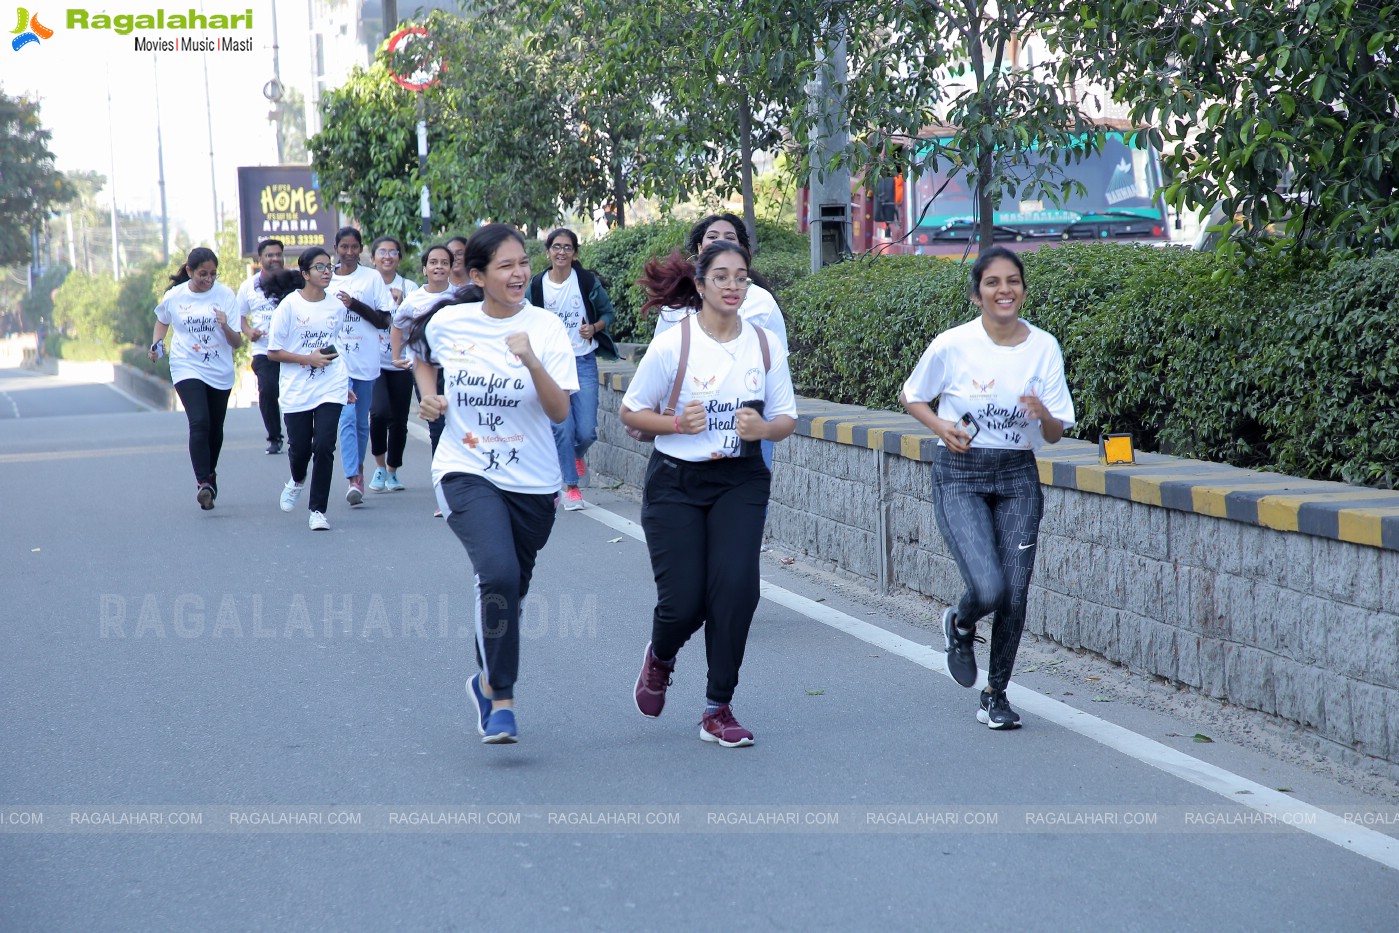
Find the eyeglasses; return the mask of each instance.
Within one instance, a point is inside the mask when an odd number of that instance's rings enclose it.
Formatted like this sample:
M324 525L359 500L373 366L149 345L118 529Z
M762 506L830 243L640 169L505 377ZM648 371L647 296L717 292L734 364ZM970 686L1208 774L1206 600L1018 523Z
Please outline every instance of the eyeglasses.
M575 251L575 247L569 244L554 244L548 247L549 251L563 253L571 253Z
M333 272L333 266L326 263L314 263L309 270L319 273Z
M751 279L745 276L733 277L726 274L707 276L704 280L721 289L733 287L739 290L747 290L752 283Z
M400 254L397 249L381 249L376 251L375 255L378 257L389 258L394 257L398 257Z

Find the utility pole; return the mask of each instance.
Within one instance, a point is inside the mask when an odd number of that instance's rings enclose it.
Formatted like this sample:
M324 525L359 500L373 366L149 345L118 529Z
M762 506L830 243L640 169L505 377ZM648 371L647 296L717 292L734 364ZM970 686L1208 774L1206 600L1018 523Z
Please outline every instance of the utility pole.
M278 22L275 2L270 2L272 27L273 75L272 88L276 95L272 100L273 106L277 161L278 165L284 164L284 137L283 117L281 109L281 101L283 94L282 85L280 81L280 70L278 28Z
M211 175L211 194L213 209L213 232L210 240L219 233L221 225L217 191L217 176L212 127L212 108L210 94L207 61L207 55L201 56L203 65L204 85L206 100L206 115Z
M159 97L158 58L153 58L153 73L155 81L155 88L154 99L157 123L158 179L161 207L162 237L162 248L163 262L168 266L169 258L169 240L167 195L163 156L163 137L161 121Z
M107 104L109 123L109 143L111 212L110 220L112 260L112 274L114 280L119 280L120 276L116 184L117 175L116 170L111 88L110 69L108 69L106 82L108 87Z
M807 87L812 112L817 116L810 154L812 171L808 187L808 220L811 243L811 265L813 271L839 260L851 250L849 233L851 189L849 169L828 170L827 165L836 154L844 152L850 142L844 104L847 78L847 48L844 18L839 18L834 21L836 39L827 45L816 49L817 73Z

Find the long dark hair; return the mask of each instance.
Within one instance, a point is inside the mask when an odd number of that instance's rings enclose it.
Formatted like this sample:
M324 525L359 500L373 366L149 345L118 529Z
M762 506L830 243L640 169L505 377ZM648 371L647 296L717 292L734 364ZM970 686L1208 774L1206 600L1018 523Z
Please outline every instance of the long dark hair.
M298 269L282 269L274 273L263 289L265 295L280 303L286 296L305 287L307 283L305 276L317 258L324 256L328 262L333 263L333 258L326 249L319 247L312 247L298 257Z
M686 242L686 249L689 255L698 257L703 241L704 235L713 224L719 221L728 222L735 230L738 243L752 256L752 247L744 221L736 215L728 211L709 215L700 220L692 227ZM750 266L748 272L751 282L765 289L769 287L767 280Z
M697 310L702 306L702 300L697 287L697 280L706 276L713 263L724 253L736 253L742 258L746 266L750 260L748 249L729 241L715 241L705 248L696 260L689 260L676 250L663 260L651 259L645 264L643 274L637 283L648 297L640 310L643 317L653 308L670 307Z
M177 271L175 275L170 276L170 285L167 290L189 281L191 277L189 269L197 268L206 262L213 261L216 271L219 263L217 256L212 249L205 247L195 247L189 253L185 262Z
M464 271L469 275L472 270L484 271L496 254L501 244L512 238L525 248L524 236L515 227L500 223L492 223L479 228L466 243L464 262ZM459 288L451 289L430 310L414 321L408 336L409 345L427 360L432 358L425 334L427 325L439 310L451 305L484 301L484 292L479 286L470 283Z

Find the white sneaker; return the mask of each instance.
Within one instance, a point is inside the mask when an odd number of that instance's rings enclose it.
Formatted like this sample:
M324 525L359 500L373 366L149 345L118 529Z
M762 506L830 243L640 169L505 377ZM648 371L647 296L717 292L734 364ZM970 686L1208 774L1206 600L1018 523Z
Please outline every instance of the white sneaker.
M280 507L282 511L289 512L293 510L303 488L305 484L297 484L293 480L289 480L285 485L281 494L280 501Z
M319 531L330 530L330 526L323 512L311 511L309 517L309 528L313 531Z

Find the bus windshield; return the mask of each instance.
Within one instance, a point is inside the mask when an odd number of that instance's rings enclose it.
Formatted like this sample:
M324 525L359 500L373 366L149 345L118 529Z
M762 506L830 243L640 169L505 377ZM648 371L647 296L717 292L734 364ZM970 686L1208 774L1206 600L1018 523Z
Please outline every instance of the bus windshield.
M1003 202L994 215L996 240L1135 238L1140 239L1166 239L1166 218L1157 194L1161 184L1160 158L1154 149L1134 146L1123 131L1109 131L1101 150L1071 164L1059 164L1058 173L1047 176L1055 183L1074 178L1086 190L1069 192L1058 205L1048 198ZM976 226L974 195L963 172L949 180L945 159L936 171L924 170L915 183L912 215L916 225L911 240L915 246L966 240ZM1031 166L1016 166L1012 171L1019 180L1031 177L1035 162L1044 162L1042 154L1031 152ZM921 154L929 154L939 142L925 139Z

